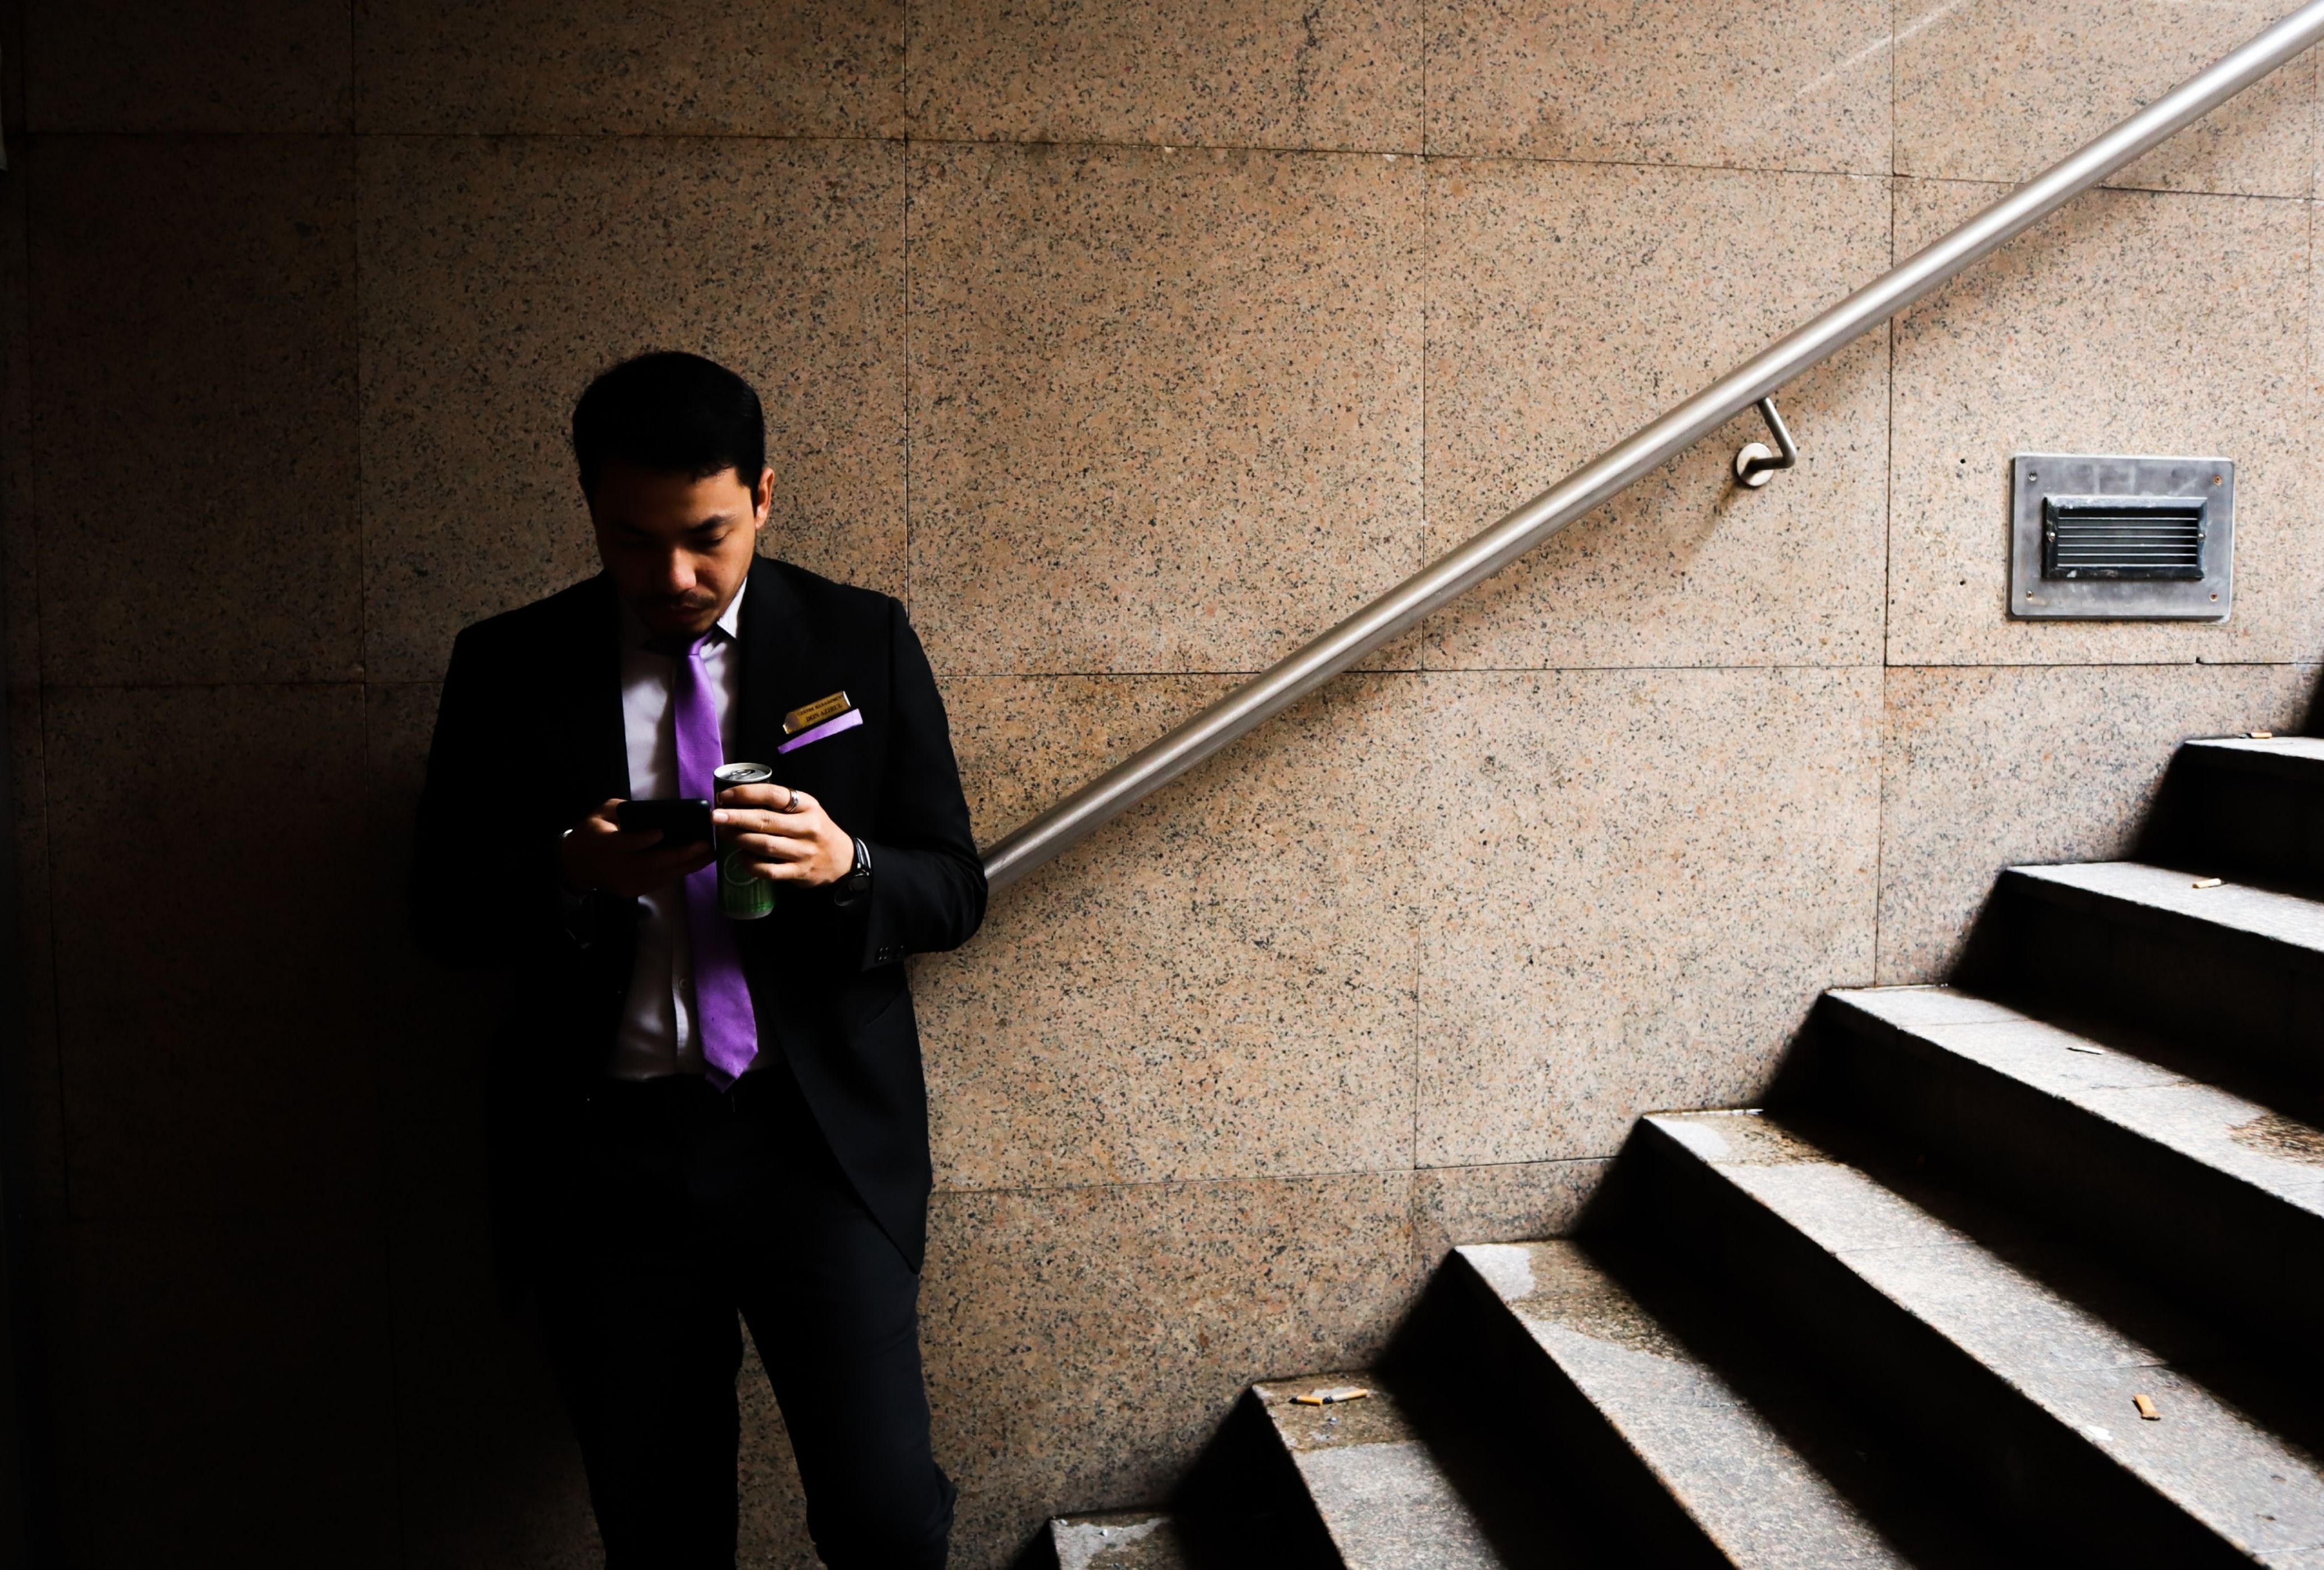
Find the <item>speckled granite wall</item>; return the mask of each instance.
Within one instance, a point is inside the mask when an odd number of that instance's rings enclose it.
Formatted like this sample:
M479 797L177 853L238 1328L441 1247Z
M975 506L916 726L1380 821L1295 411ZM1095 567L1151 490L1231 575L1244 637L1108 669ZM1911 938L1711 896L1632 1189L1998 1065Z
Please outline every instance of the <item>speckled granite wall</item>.
M38 1202L75 1563L582 1565L595 1553L576 1464L526 1333L494 1307L483 1242L474 1068L488 993L418 965L397 937L401 842L451 633L589 570L560 421L590 370L646 346L699 347L752 374L771 411L780 487L769 549L905 596L944 678L981 830L996 834L2260 24L2284 1L1969 0L1567 5L1515 0L818 0L785 5L375 0L19 0L0 13L0 457L13 743L36 1041ZM2324 651L2314 236L2319 88L2301 62L1786 394L1804 464L1753 494L1723 481L1747 420L1002 899L973 948L920 966L941 1187L924 1306L941 1450L964 1486L958 1564L999 1565L1046 1513L1157 1498L1242 1382L1364 1358L1446 1244L1564 1227L1638 1110L1748 1101L1821 987L1941 975L1997 866L2120 849L2180 736L2298 723ZM2014 625L2003 617L2006 456L2024 448L2227 452L2243 462L2238 614L2221 627ZM807 1564L780 1421L749 1378L748 1563Z

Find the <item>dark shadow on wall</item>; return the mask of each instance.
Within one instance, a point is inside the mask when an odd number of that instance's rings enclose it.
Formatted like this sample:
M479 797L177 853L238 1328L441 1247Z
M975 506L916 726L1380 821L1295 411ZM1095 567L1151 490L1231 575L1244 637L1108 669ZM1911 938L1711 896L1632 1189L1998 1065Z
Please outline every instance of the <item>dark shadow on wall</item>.
M42 1284L37 1278L31 1159L30 1055L32 1049L20 916L22 891L16 860L16 811L12 771L0 769L0 823L10 830L0 841L0 1325L5 1327L5 1355L0 1355L0 1564L35 1566L60 1564L52 1508L56 1495L46 1351L41 1331ZM0 685L0 737L14 735L7 694Z
M437 689L431 685L372 690L367 704L374 916L370 961L386 1195L398 1505L404 1563L434 1566L592 1565L600 1556L578 1455L565 1419L530 1304L496 1260L490 1209L484 1068L504 1000L493 977L448 972L416 953L406 933L405 878Z

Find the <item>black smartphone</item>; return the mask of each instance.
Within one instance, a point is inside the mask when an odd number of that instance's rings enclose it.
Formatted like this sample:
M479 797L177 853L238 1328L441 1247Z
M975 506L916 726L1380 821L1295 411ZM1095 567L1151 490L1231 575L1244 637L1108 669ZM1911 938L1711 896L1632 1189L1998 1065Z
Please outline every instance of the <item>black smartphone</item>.
M711 803L702 799L626 799L616 808L616 819L622 831L658 829L663 832L665 847L708 842L712 836Z

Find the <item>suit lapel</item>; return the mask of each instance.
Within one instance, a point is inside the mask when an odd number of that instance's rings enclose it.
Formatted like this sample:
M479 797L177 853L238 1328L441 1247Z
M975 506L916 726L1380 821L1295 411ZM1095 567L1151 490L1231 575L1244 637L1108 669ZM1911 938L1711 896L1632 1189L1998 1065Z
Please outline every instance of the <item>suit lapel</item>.
M622 697L619 604L609 577L602 573L590 581L576 605L576 649L579 654L569 668L572 681L564 704L567 754L578 760L591 790L590 806L611 797L628 798L631 792Z
M774 559L761 557L753 559L739 630L742 660L742 716L736 734L741 759L777 766L781 778L777 749L782 741L781 716L802 700L794 690L811 671L811 649L797 598Z

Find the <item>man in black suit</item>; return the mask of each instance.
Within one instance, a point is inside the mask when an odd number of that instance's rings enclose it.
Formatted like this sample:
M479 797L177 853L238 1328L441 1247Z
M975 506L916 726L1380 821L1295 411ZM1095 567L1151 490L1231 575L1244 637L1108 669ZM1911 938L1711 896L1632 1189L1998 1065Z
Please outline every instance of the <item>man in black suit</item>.
M916 1301L931 1176L919 1045L902 958L963 944L981 922L987 894L934 677L899 604L754 554L773 493L758 397L738 376L698 356L659 353L622 364L593 383L575 410L572 439L604 571L557 595L465 629L456 642L429 762L412 881L413 932L424 950L449 963L506 967L514 995L491 1070L497 1216L531 1285L580 1443L609 1566L733 1566L736 1549L738 1314L749 1325L792 1436L817 1549L831 1570L942 1565L954 1491L932 1458ZM620 825L624 799L712 795L721 759L772 764L775 778L717 793L714 850ZM757 880L776 891L765 919L734 919L720 904Z

